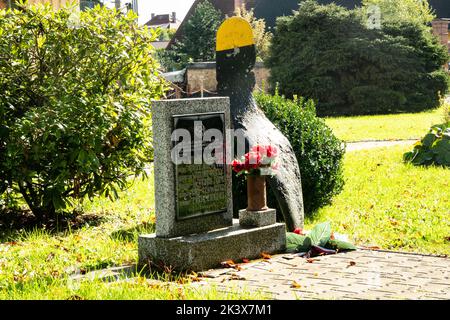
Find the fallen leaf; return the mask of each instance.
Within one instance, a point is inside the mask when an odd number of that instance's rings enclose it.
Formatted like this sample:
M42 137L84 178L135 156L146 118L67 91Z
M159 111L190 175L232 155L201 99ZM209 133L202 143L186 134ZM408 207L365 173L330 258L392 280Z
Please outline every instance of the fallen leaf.
M314 276L316 276L316 277L320 274L316 272L315 274L314 272Z
M307 258L306 261L308 263L312 263L317 260L314 259L312 258Z
M228 261L221 262L221 266L225 268L234 268L236 264L235 264L233 260L226 260Z
M349 268L351 266L355 266L356 264L356 262L354 261L350 261L349 264Z
M229 278L227 279L230 280L246 280L246 278L236 274L231 274Z
M293 282L292 280L291 288L301 288L301 285L297 282L294 280Z
M244 262L242 263L249 263L250 261L251 260L245 258L241 260Z
M189 275L190 280L193 282L200 282L204 279L203 278L199 277L196 275Z
M272 258L273 257L269 254L263 252L262 254L261 252L261 256L263 259L267 259L267 260Z

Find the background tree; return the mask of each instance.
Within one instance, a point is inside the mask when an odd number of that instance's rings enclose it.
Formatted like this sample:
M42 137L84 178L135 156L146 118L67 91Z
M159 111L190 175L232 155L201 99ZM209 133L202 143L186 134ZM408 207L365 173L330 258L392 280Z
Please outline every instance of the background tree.
M216 33L223 20L223 17L220 11L216 10L212 4L208 1L204 1L199 4L191 17L183 27L182 31L183 35L180 41L178 41L174 44L173 53L168 53L168 56L175 56L174 62L182 66L186 64L190 61L215 61L215 49Z
M152 157L152 148L150 120L150 99L160 97L163 91L162 83L156 71L158 66L153 57L152 35L136 24L136 15L130 12L126 15L98 6L94 9L79 13L78 23L75 27L71 18L73 12L66 7L55 12L50 5L24 6L19 10L10 11L0 10L0 112L0 197L8 188L20 194L38 219L47 220L69 207L74 200L103 194L112 198L117 197L117 191L128 186L130 177L145 174L144 168Z
M323 115L368 114L420 111L437 107L440 103L440 96L445 94L448 89L448 77L442 67L448 60L447 48L441 45L425 25L401 21L393 23L383 23L381 29L367 29L366 19L360 10L349 10L333 4L325 6L319 5L314 1L307 0L300 5L300 9L292 16L278 19L267 65L271 68L271 83L274 88L278 83L280 91L290 98L297 94L318 101L318 114Z
M171 38L175 35L176 31L176 29L159 28L159 35L157 39L157 41L170 41Z
M365 13L370 6L376 6L380 8L381 18L381 23L393 23L402 22L426 25L427 24L434 20L435 16L427 0L362 0L362 7Z
M249 22L252 27L254 35L256 48L257 59L264 61L268 57L269 49L272 37L272 33L266 31L266 23L264 19L257 19L254 15L254 9L248 10L246 8L243 4L242 7L237 9L235 15L241 17Z

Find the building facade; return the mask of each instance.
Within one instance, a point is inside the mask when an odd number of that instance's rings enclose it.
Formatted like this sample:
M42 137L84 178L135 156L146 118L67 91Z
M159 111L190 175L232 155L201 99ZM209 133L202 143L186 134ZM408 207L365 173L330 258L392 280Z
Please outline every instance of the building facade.
M437 19L432 22L433 29L433 33L440 41L443 44L449 48L449 54L450 52L449 32L450 18L443 18L441 19Z

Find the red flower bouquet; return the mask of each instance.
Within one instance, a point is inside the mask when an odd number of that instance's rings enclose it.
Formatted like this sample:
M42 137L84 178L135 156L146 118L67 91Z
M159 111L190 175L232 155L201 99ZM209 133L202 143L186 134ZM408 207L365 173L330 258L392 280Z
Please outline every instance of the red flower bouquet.
M278 165L277 159L279 152L277 146L267 145L256 145L250 149L250 152L244 155L244 157L240 160L235 159L232 163L233 170L239 175L244 174L249 175L260 176L273 175L275 171L279 168L279 163Z

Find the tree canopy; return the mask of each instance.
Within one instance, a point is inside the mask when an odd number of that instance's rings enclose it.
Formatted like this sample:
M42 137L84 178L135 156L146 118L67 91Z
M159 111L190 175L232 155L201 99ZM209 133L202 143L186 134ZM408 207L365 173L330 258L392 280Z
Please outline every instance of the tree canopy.
M182 28L182 38L173 45L173 48L164 54L163 61L167 60L172 62L171 68L177 67L180 68L184 66L190 61L215 61L215 49L216 33L223 20L222 13L214 8L214 6L208 1L204 1L199 3L193 14Z
M441 67L448 61L447 48L441 45L426 26L416 23L401 21L383 23L380 29L369 29L361 10L349 10L333 4L325 6L311 0L307 0L301 4L299 9L294 15L278 19L270 54L267 64L271 69L271 87L279 86L279 90L289 97L299 95L318 100L318 113L323 115L346 114L367 114L401 112L411 112L434 108L440 104L440 98L448 89L448 77Z

